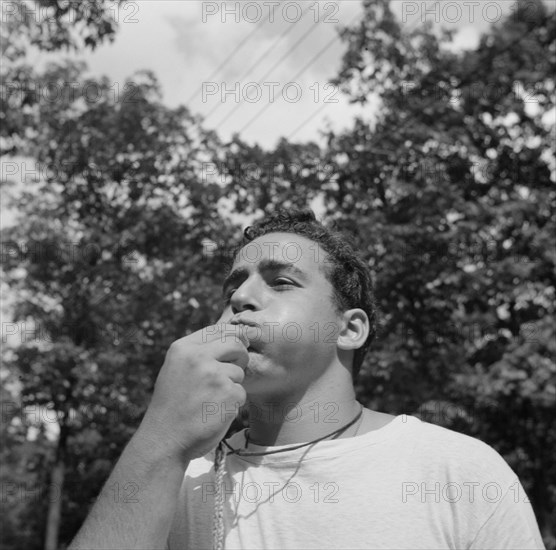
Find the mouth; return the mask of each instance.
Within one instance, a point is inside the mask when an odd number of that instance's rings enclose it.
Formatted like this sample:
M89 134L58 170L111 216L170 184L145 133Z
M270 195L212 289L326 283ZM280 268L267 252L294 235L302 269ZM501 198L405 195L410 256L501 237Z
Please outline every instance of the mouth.
M248 347L247 346L247 351L250 353L260 353L260 351L257 345L257 343L256 342L254 346L252 342L251 341Z
M259 348L258 344L261 343L262 330L260 324L253 321L239 318L230 320L230 324L232 324L240 327L240 331L246 336L249 341L249 345L247 348L247 352L259 353Z
M251 327L259 329L261 328L260 324L255 322L251 320L240 318L234 318L229 321L229 323L235 325L242 325L247 327Z

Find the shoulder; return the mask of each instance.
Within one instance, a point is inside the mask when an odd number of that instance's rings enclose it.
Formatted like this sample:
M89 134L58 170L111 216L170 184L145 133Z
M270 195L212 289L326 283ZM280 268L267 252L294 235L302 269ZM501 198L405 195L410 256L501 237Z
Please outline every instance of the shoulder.
M498 452L484 441L440 426L424 422L415 417L407 417L402 439L410 440L410 456L400 459L404 477L402 485L403 502L419 505L428 505L431 517L441 517L447 522L457 541L455 547L476 548L543 548L536 520L530 504L516 474Z
M480 471L485 478L504 479L508 482L515 480L516 475L504 459L495 449L485 442L478 439L441 426L422 421L415 417L407 417L411 421L408 421L408 431L413 441L413 458L419 459L433 469L443 470L448 474L457 472L461 475L476 477Z
M443 452L449 454L457 452L472 452L481 456L489 456L491 457L500 456L489 444L479 439L436 424L429 423L416 418L417 422L414 422L415 429L418 436L432 445L437 445L442 446Z

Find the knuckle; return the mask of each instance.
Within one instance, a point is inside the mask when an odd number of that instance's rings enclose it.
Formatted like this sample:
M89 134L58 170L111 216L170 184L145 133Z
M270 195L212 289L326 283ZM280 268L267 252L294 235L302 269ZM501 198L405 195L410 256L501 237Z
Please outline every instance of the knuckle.
M247 394L245 388L243 388L243 386L235 384L235 399L241 407L245 403L247 399Z
M207 383L209 387L214 388L222 388L226 381L228 377L221 376L223 375L215 370L217 369L209 369L204 372L204 376Z

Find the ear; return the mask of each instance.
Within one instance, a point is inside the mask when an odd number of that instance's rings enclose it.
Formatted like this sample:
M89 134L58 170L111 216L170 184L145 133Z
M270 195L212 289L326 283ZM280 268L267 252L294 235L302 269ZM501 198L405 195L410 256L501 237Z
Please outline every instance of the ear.
M356 308L348 310L342 314L343 318L343 324L337 340L337 345L340 350L356 350L363 346L369 334L370 328L369 320L367 314L361 308Z

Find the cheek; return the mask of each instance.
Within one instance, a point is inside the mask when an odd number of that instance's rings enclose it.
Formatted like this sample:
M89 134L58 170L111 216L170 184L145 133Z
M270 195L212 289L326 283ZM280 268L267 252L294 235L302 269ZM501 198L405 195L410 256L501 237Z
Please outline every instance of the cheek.
M275 342L289 344L299 342L306 339L310 330L310 325L315 322L314 316L307 317L305 313L298 307L300 306L283 309L273 318L273 322L278 323L274 328Z
M309 346L314 350L314 346L335 346L340 328L336 317L330 315L329 311L323 308L320 310L306 311L275 319L279 324L274 329L274 342L287 348L292 349L292 345L296 345L304 347ZM301 354L303 349L298 349Z

